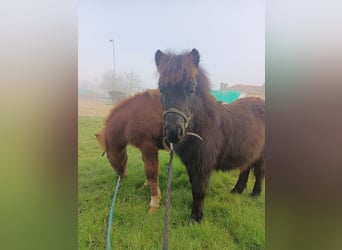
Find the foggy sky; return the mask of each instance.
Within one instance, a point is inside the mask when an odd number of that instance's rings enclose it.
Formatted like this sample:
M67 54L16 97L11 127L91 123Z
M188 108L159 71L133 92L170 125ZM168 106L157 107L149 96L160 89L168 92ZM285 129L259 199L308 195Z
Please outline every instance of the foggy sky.
M138 74L143 81L143 86L147 88L157 88L157 73L154 61L154 52L159 49L180 52L194 48L199 50L201 57L201 65L208 73L213 89L218 89L220 81L231 84L251 84L262 85L265 81L265 0L207 1L159 1L155 0L139 1L85 1L79 0L78 33L79 83L81 87L86 80L89 85L95 86L102 79L104 72L113 70L113 54L112 44L107 40L114 39L115 43L115 56L116 72L128 72L132 71Z

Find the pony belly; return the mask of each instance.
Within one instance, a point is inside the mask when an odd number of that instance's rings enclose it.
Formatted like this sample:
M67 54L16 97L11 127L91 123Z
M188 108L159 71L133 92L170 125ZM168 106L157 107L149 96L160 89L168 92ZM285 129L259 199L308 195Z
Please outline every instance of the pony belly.
M245 170L249 168L251 166L244 160L239 161L235 161L228 159L224 159L216 166L216 170L228 171L236 169Z

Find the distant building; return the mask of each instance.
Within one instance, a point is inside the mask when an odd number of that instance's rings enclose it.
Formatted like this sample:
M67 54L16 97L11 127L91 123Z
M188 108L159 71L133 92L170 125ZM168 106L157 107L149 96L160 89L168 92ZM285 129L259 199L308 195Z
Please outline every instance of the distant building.
M82 88L78 88L78 97L81 98L95 98L96 96L96 95L95 91L88 89Z
M221 83L220 86L220 90L226 90L239 91L240 93L240 98L251 96L259 97L260 98L265 99L265 84L261 85L263 86L253 85L248 85L238 84L230 86L229 87L227 83Z

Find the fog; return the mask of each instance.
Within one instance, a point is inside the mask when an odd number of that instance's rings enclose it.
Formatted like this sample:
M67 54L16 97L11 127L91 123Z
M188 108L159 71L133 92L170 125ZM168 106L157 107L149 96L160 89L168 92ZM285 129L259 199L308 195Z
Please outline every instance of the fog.
M115 69L116 75L135 74L139 79L139 85L143 88L157 88L157 73L154 61L154 54L157 49L181 52L195 48L199 50L201 57L201 65L207 71L213 89L218 89L221 81L230 85L238 84L262 85L265 81L265 1L218 1L174 1L170 2L146 1L141 2L137 1L79 1L78 32L78 60L79 87L97 90L102 89L104 76L110 72L114 73L113 56L113 44L109 40L114 38L115 52Z

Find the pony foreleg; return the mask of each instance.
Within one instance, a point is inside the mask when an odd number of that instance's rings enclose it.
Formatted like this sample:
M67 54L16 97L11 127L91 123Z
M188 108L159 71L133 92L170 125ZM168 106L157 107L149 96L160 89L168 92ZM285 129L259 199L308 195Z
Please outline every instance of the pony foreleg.
M150 185L150 189L151 197L149 208L149 213L152 213L156 211L160 206L161 196L161 192L159 186L159 170L158 159L157 157L156 163L152 165L148 166L150 167L150 169L146 171L147 179Z
M158 150L156 147L149 145L145 145L141 148L142 156L144 161L144 165L147 181L149 183L150 187L150 192L151 196L149 208L149 213L151 213L155 211L160 207L161 193L159 187L159 173L158 154Z
M203 205L206 192L209 178L210 177L210 173L206 173L208 174L204 174L198 175L199 174L191 175L190 173L190 179L192 190L193 201L192 205L191 220L193 222L200 222L203 216Z

